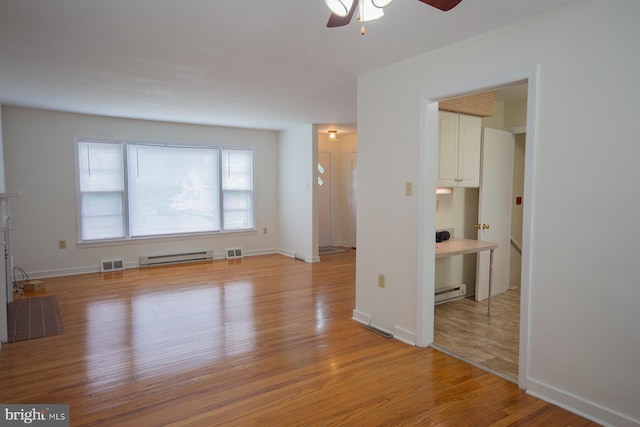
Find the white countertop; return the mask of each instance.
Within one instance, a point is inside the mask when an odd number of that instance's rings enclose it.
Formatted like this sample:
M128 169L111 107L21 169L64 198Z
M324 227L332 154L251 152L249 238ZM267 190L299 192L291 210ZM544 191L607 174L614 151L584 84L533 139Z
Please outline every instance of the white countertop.
M435 259L458 255L481 252L482 251L496 249L499 245L496 243L469 239L457 238L452 238L446 241L435 243Z

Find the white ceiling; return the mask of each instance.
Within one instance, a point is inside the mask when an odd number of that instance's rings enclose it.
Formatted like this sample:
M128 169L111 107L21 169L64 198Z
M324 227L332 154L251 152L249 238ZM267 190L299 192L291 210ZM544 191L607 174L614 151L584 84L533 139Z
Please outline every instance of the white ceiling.
M573 0L465 0L450 12L442 12L415 0L397 0L385 9L386 15L378 21L367 23L367 34L361 37L357 21L340 28L326 29L329 12L322 0L0 0L0 103L5 104L121 117L278 130L311 123L329 125L343 131L354 130L356 120L356 76L367 71L459 41L561 6Z

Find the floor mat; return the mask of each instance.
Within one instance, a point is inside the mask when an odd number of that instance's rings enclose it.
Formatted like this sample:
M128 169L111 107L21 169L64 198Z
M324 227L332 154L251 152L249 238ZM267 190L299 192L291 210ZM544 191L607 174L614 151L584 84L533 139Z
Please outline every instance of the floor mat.
M40 297L17 299L7 305L8 341L9 343L57 335L62 334L62 325L60 319L59 310L56 298L52 296L45 296Z

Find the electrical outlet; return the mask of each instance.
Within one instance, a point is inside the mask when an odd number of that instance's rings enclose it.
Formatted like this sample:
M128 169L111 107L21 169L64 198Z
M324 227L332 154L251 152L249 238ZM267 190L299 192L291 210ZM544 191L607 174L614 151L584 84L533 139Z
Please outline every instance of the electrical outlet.
M413 183L411 182L406 182L406 186L405 190L406 196L412 196L413 188Z
M67 248L67 244L66 240L59 240L59 249L65 249Z
M385 288L386 284L385 274L378 274L378 286L381 288Z

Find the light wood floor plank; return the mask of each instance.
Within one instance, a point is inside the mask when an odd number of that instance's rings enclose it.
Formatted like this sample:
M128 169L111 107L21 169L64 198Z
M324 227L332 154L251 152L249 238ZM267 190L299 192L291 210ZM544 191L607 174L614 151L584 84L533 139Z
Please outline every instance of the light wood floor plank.
M487 301L477 302L471 297L440 304L435 307L434 344L438 347L460 356L468 360L503 374L516 382L518 377L519 337L520 332L519 327L520 305L519 290L510 289L504 293L494 296L491 303L491 315L487 316Z
M64 329L63 335L3 345L0 354L0 403L65 403L71 406L71 426L305 426L542 425L559 419L565 425L591 425L587 420L522 393L515 384L432 349L421 349L371 333L351 318L355 302L355 251L322 256L322 263L311 264L277 255L269 255L176 266L148 268L45 279L46 293L57 297Z

